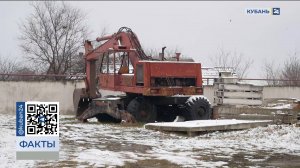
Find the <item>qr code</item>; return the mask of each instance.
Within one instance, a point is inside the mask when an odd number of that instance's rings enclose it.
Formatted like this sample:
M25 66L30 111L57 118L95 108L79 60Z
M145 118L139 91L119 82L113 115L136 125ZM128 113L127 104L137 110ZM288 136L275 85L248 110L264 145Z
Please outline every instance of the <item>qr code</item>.
M26 135L58 135L58 122L59 110L58 103L49 103L42 102L44 103L39 103L27 102L26 105L26 122L27 120L26 127Z

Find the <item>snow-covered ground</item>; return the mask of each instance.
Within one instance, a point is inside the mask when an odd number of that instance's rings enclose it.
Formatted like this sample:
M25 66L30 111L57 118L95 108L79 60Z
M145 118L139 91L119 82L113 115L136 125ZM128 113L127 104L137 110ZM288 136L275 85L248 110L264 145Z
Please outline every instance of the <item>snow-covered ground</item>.
M89 123L80 123L76 121L70 116L62 116L60 122L60 161L15 161L15 116L0 114L0 120L1 134L0 145L1 149L0 156L1 167L107 167L114 167L118 166L135 167L257 167L276 166L285 167L300 167L300 128L292 126L278 126L274 125L267 127L256 128L242 131L222 132L215 132L194 137L159 132L144 129L143 126L133 127L116 124L104 124L98 123L94 120Z

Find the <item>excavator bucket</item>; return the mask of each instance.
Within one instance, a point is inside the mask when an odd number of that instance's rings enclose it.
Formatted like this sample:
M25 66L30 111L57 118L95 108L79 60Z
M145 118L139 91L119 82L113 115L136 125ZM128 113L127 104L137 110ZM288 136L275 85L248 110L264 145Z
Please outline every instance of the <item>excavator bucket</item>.
M73 93L73 101L75 116L78 117L84 113L84 112L89 106L91 99L89 98L88 97L86 93L84 88L79 88L81 89L75 89Z
M112 121L117 122L134 123L136 122L135 118L129 113L127 111L123 110L119 110L118 107L121 103L121 98L98 98L92 99L88 97L85 91L85 89L75 89L73 93L73 99L74 109L76 116L77 119L84 122L87 122L87 119L95 117L100 121Z

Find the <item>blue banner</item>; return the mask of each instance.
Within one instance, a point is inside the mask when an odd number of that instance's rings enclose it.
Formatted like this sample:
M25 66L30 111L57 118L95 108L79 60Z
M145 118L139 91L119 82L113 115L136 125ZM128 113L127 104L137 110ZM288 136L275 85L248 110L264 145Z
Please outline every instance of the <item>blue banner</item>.
M25 102L16 102L16 136L25 136L25 124L26 120L25 115Z

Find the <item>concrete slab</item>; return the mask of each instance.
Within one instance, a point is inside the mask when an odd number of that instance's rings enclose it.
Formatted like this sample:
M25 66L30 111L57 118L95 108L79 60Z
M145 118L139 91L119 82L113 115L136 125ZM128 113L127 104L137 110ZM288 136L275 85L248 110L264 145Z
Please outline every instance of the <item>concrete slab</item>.
M240 91L258 91L258 92L263 90L263 87L261 86L257 86L249 84L220 84L219 87L219 89L231 90Z
M262 104L262 100L256 100L246 99L230 98L223 98L221 99L222 103L222 104L227 105L260 105Z
M153 123L149 123L144 126L147 129L155 130L159 131L180 132L186 133L190 136L192 136L196 135L201 132L220 131L239 130L253 128L261 126L266 126L272 123L274 121L270 120L237 120L233 119L231 120L199 120L180 122L169 122Z
M220 91L216 93L217 95L217 96L221 97L236 98L256 98L261 99L262 97L262 93L254 92L220 92Z

